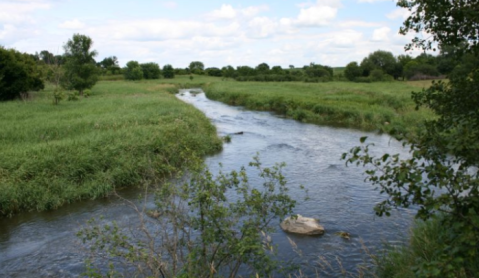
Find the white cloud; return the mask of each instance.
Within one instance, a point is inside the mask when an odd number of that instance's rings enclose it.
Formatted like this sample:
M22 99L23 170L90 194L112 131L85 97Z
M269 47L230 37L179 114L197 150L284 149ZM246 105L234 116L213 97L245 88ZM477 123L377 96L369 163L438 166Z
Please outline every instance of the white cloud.
M77 19L73 19L73 20L62 22L64 23L59 24L59 27L63 29L73 29L71 30L79 29L83 29L85 26L85 24Z
M335 8L326 6L315 6L305 9L301 9L300 13L297 19L296 24L302 26L327 26L330 22L330 21L336 17L337 11Z
M345 48L356 48L358 44L362 41L363 37L363 33L353 30L345 30L333 34L332 37L332 44L334 47Z
M45 10L50 8L51 6L50 4L42 1L2 1L0 4L0 23L22 24L26 22L30 23L34 23L33 17L30 15L34 12L38 10Z
M267 5L262 5L258 6L252 6L245 8L240 11L243 16L248 17L253 17L263 11L267 11L269 10L269 6Z
M392 30L388 27L381 27L383 28L376 29L374 30L372 38L373 41L388 41L389 39L389 34L391 31Z
M386 17L392 20L400 18L400 19L404 20L408 18L411 14L412 13L408 10L403 8L400 8L396 9L392 12L386 15Z
M310 27L321 27L328 26L336 17L338 10L341 6L340 0L317 0L315 4L309 3L303 3L299 5L300 9L299 14L296 18L285 18L281 19L280 23L285 26Z
M373 3L380 2L391 1L389 0L360 0L357 2L362 3Z
M149 20L112 21L99 27L89 29L89 33L94 37L109 37L116 40L157 41L176 39L187 39L196 36L212 37L219 36L225 37L237 35L240 30L240 25L236 22L226 25L216 25L212 23L208 23L197 21L178 21L166 19L153 19Z
M235 9L230 5L223 4L220 9L212 11L212 12L207 15L207 17L214 20L218 20L233 19L236 17L237 13Z
M278 23L275 21L267 17L257 17L250 21L248 25L251 29L251 36L257 38L265 38L270 36L274 34L278 31Z
M355 20L351 20L349 21L344 21L339 23L338 26L344 28L365 27L378 27L382 25L381 23L375 22L370 22Z

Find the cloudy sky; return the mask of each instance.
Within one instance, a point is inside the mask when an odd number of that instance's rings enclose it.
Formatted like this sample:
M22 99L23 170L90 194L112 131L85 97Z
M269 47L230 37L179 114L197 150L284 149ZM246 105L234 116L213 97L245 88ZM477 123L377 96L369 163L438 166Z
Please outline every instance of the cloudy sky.
M97 61L109 56L117 56L122 66L132 59L141 62L156 62L162 65L171 64L175 67L185 67L192 61L203 61L206 67L236 66L243 65L255 66L262 62L286 67L290 65L303 66L311 62L332 66L343 66L352 61L360 61L371 52L379 49L390 51L396 55L404 54L404 46L413 35L406 37L398 34L399 28L407 15L407 10L397 8L394 0L244 0L240 1L216 0L129 0L123 1L99 0L0 0L0 45L24 52L33 53L47 50L55 54L63 54L63 44L75 33L91 36L98 54Z

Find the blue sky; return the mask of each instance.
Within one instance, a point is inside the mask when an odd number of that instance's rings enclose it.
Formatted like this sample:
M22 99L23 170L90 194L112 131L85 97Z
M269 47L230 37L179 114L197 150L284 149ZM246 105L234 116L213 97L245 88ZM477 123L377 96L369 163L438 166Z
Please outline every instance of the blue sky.
M203 1L169 0L114 1L106 0L0 0L0 45L30 53L46 50L56 54L63 54L63 44L75 33L85 34L91 37L98 52L97 61L109 56L117 56L122 66L132 59L141 62L156 62L162 65L171 64L175 67L185 67L192 61L203 61L206 67L237 66L244 65L255 66L262 62L285 67L291 65L302 66L312 62L332 66L343 66L352 61L360 61L371 52L379 49L390 51L396 55L404 54L404 46L415 35L402 36L397 33L409 11L396 7L395 0L321 0L301 1L283 0L231 1L219 0Z

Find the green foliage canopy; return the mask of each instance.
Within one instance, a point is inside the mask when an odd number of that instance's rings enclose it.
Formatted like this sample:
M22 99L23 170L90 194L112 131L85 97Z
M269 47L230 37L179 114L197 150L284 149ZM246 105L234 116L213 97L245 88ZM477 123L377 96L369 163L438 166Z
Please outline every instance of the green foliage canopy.
M143 72L143 77L146 79L159 79L161 74L160 68L158 64L153 62L149 62L151 63L146 63L140 64L140 66Z
M84 90L92 88L96 83L98 79L98 70L94 58L97 54L97 52L91 49L93 42L91 38L85 35L78 34L74 34L72 38L64 45L65 55L64 53L65 61L63 66L64 70L64 74L62 82L62 86L66 89L73 90L71 89L78 90L82 96Z
M170 79L175 77L175 71L173 67L171 65L167 64L168 65L164 65L162 71L164 79L165 78Z
M41 77L41 73L35 61L29 54L21 53L12 49L6 49L0 46L0 101L13 99L29 92L30 91L37 91L43 89L44 85Z
M136 61L129 61L126 66L125 70L124 71L124 75L126 80L139 80L143 79L144 74L142 68L138 62Z

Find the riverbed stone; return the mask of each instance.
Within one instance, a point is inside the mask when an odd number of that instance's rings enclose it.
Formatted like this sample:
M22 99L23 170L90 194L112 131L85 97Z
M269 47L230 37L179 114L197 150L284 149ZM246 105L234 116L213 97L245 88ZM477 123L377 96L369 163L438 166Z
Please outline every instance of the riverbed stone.
M324 227L320 225L316 219L308 217L304 217L300 215L292 216L285 219L280 225L282 229L286 232L307 235L320 235L324 234Z

